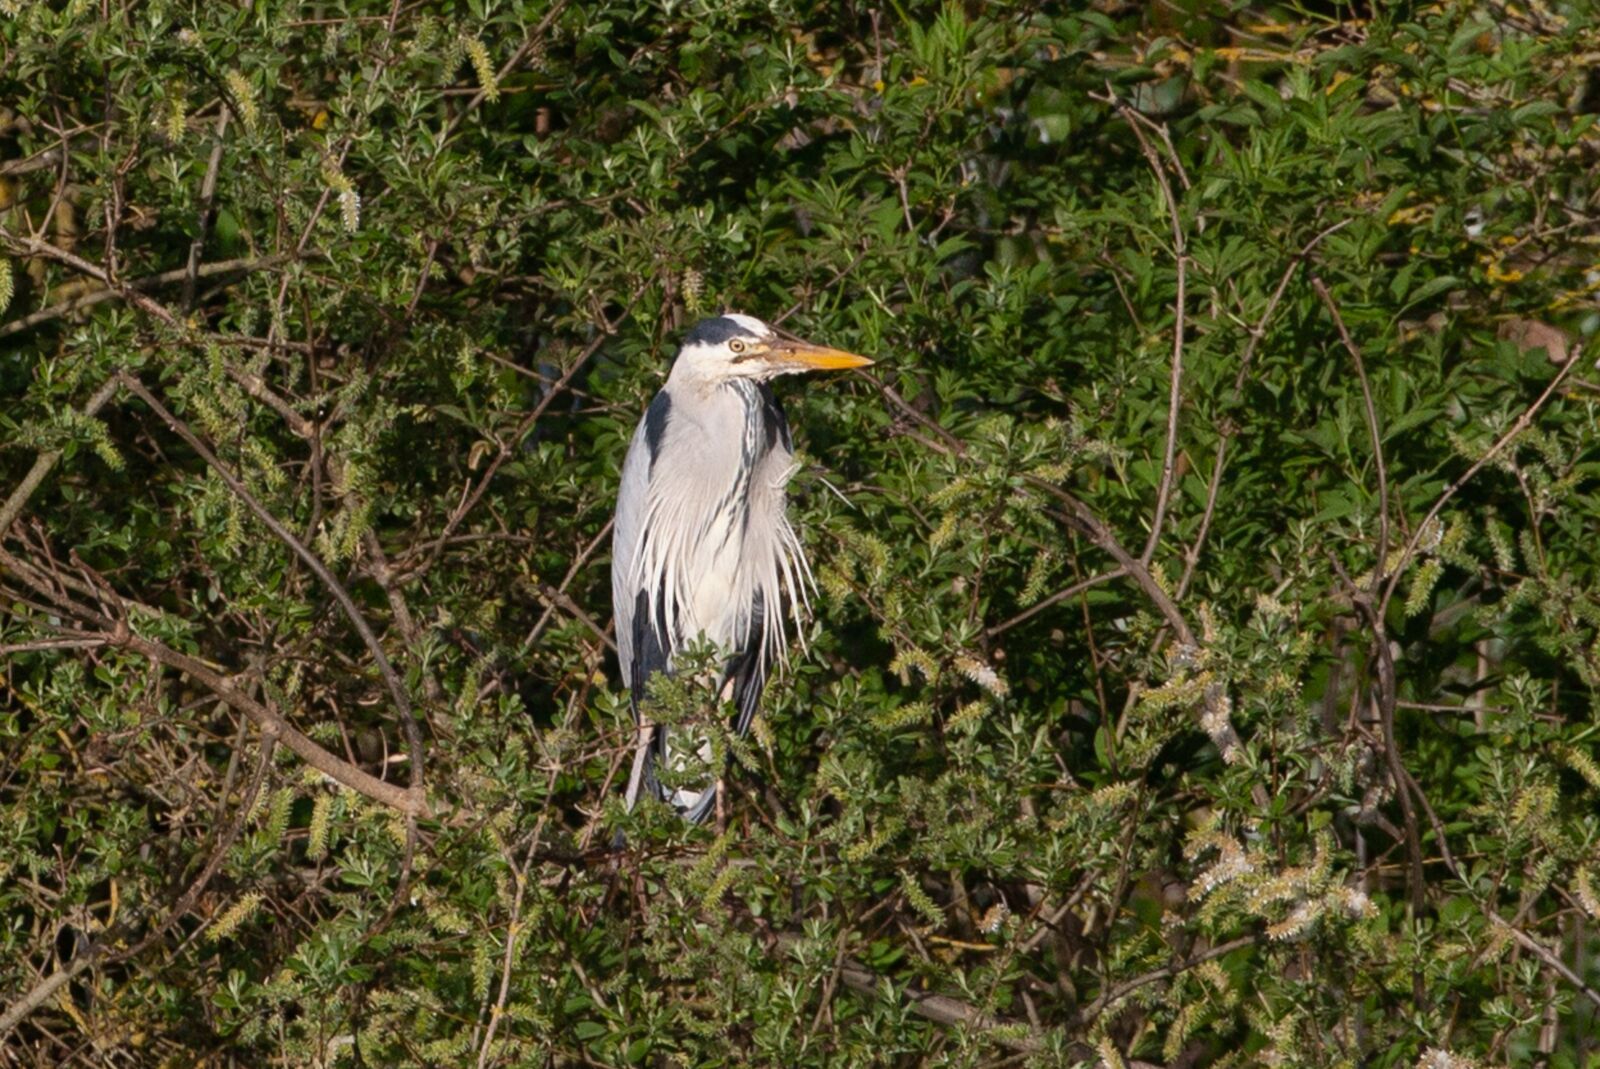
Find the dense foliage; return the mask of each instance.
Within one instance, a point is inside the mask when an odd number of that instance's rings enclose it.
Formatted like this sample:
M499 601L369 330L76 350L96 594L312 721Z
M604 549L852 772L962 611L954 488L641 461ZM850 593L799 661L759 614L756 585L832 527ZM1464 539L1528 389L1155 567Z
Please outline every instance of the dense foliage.
M0 1064L549 1065L1584 1065L1595 1043L1600 909L1600 373L1582 343L1600 327L1599 24L1590 3L1084 5L553 0L205 3L0 3L0 749ZM879 360L868 372L779 385L804 456L793 508L818 578L813 614L748 744L733 744L725 827L687 828L658 805L622 812L632 724L609 641L608 524L622 450L688 324L730 307ZM666 686L661 715L704 715L693 691Z

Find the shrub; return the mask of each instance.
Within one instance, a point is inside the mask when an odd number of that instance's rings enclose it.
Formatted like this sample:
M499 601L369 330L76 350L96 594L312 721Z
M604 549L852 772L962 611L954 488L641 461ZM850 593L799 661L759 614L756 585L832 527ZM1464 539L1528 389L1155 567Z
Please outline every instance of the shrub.
M0 380L5 384L0 629L0 1031L13 1064L251 1062L324 1065L1097 1064L1583 1064L1596 1011L1598 635L1595 259L1599 31L1588 5L1260 6L845 5L786 2L97 5L0 3ZM684 327L725 307L879 358L871 374L781 389L805 459L794 507L819 580L815 616L732 769L726 828L685 828L658 805L622 812L632 722L608 649L607 527L621 455Z

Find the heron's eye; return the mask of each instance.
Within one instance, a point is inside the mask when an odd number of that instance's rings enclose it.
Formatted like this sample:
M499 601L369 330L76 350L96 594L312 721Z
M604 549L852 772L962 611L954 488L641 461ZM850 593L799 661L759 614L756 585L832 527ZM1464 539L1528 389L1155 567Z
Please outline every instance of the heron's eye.
M729 348L734 353L740 353L744 352L746 347L744 342L734 339L729 342Z

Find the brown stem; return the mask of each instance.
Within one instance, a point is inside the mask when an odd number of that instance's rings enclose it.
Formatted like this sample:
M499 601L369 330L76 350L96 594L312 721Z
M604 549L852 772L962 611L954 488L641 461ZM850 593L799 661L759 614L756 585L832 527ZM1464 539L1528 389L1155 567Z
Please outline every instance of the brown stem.
M234 688L228 680L202 662L152 640L131 634L111 644L123 646L156 662L184 672L252 720L265 732L276 735L279 742L320 772L363 795L409 816L430 816L431 812L421 791L416 788L407 789L379 779L331 753L293 727L276 711Z
M1389 522L1389 503L1387 471L1382 449L1382 440L1373 397L1361 353L1352 340L1338 308L1325 284L1319 276L1313 275L1310 280L1312 286L1329 310L1344 345L1354 361L1362 390L1367 424L1375 461L1380 511L1377 561L1369 589L1376 590L1383 580L1388 554Z
M1081 1023L1090 1023L1112 1005L1140 988L1149 984L1174 977L1181 973L1240 949L1260 943L1263 937L1259 935L1247 935L1213 947L1186 960L1156 969L1132 978L1110 989L1089 1003L1084 1009L1079 1019Z
M106 599L117 598L111 609L119 614L117 619L77 602L51 584L48 576L0 547L0 568L36 593L58 613L102 630L96 635L67 631L71 638L98 638L108 645L132 650L155 662L186 673L212 691L219 698L241 712L321 772L364 795L409 815L431 815L424 796L419 789L407 790L377 778L335 756L291 726L278 712L234 688L230 681L203 662L150 639L132 633L124 614L127 602L108 589L101 592Z
M1046 480L1032 476L1024 476L1027 484L1052 496L1065 507L1066 511L1057 515L1058 519L1082 533L1117 561L1127 575L1133 579L1173 630L1179 642L1190 647L1196 646L1195 637L1185 618L1167 593L1154 579L1149 569L1126 549L1099 517L1074 495Z
M110 292L169 326L181 331L188 329L180 317L164 305L129 285L118 282L103 268L68 251L36 238L15 235L0 226L0 240L27 255L41 256L102 282ZM268 405L286 421L297 436L308 439L314 431L313 425L269 389L260 378L229 361L224 366L228 375L252 397ZM262 264L286 262L294 257L280 254L254 263ZM155 277L169 282L183 278L187 269ZM303 247L296 255L304 254ZM218 268L224 265L207 265Z
M47 976L0 1014L0 1038L4 1038L12 1029L65 985L85 970L105 960L124 960L135 957L158 939L192 909L217 871L243 826L270 766L275 740L272 734L264 734L260 755L250 784L237 809L233 820L213 848L204 868L168 913L164 921L132 948L118 951L110 950L121 936L128 934L138 923L134 920L118 926L75 956L69 964Z
M570 0L558 0L529 34L527 39L496 74L496 82L502 81L511 74L536 45L542 42L553 23L569 4ZM486 90L481 87L469 100L465 107L448 121L438 137L436 154L442 150L460 123L485 100Z
M186 267L136 279L116 287L97 289L40 309L0 326L0 338L19 333L38 325L106 301L124 299L126 290L143 291L186 280L191 270ZM287 256L271 255L260 257L233 259L194 266L194 275L198 280L229 274L246 273L273 268L287 261Z
M1119 567L1077 582L1042 599L1026 609L1001 623L987 628L985 632L985 638L994 638L1019 625L1041 612L1084 591L1105 582L1120 578L1127 574L1123 568Z
M1113 557L1127 575L1133 578L1170 627L1181 646L1197 654L1200 647L1192 630L1175 603L1142 562L1134 558L1109 529L1087 506L1072 494L1048 481L1032 476L1025 476L1025 483L1057 499L1067 510L1063 513L1052 513L1058 520L1088 536L1096 545ZM1205 687L1201 698L1202 726L1217 747L1224 761L1231 762L1238 758L1238 737L1231 723L1230 702L1222 682L1212 682Z
M182 293L181 307L186 310L192 308L199 276L200 260L211 225L216 184L225 146L224 139L231 112L226 104L220 108L212 149L200 191L196 235L191 244Z

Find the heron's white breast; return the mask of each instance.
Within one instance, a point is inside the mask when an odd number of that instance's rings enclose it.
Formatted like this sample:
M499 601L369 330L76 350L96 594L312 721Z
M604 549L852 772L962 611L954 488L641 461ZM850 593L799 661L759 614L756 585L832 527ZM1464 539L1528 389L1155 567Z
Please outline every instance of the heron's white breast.
M786 516L786 485L793 469L793 455L781 444L745 462L745 401L732 390L718 390L687 403L675 399L661 458L651 474L651 537L640 563L645 575L666 575L667 619L675 622L672 646L678 650L701 635L726 650L742 644L750 633L752 608L760 595L769 649L777 650L782 640L782 606L786 594L804 596L799 587L805 566Z

